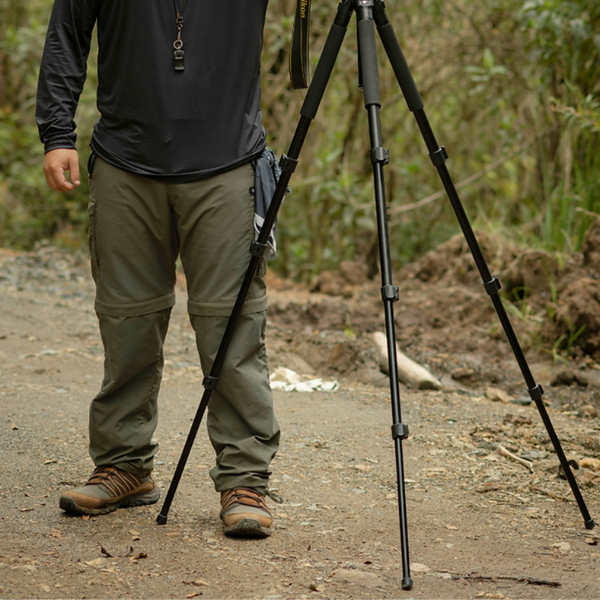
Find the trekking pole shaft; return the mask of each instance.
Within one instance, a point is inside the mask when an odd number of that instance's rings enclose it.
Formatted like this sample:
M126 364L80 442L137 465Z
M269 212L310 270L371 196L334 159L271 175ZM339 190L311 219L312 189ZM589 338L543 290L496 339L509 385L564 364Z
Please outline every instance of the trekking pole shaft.
M157 519L157 523L161 525L166 524L170 508L190 453L192 448L211 394L212 390L205 388L201 402L198 408L179 460L168 491Z
M444 148L439 146L425 113L424 106L397 39L387 16L383 0L375 0L374 18L383 44L409 108L413 113L420 130L433 164L436 168L452 206L485 288L491 299L525 381L531 398L535 402L583 517L586 528L590 529L594 527L594 522L590 516L572 471L542 400L543 389L536 383L499 295L500 285L499 281L491 275L486 262L445 163L448 157Z
M577 483L542 399L543 390L536 382L532 374L527 361L499 294L500 282L491 276L486 262L454 185L445 163L438 164L434 163L447 194L481 277L484 286L490 297L515 358L527 386L528 391L538 410L584 520L585 528L590 529L594 527L594 522L591 518ZM445 155L445 151L438 146L425 115L424 109L420 109L414 113L416 119L422 132L426 132L425 139L431 156L440 155Z
M357 10L357 22L360 72L364 95L364 101L368 116L371 150L370 155L373 168L373 176L378 234L380 264L388 356L388 366L393 423L392 432L395 448L398 501L400 528L400 543L403 569L402 588L409 591L413 584L410 574L410 568L404 468L402 446L402 442L408 435L408 428L402 424L400 402L393 303L398 300L398 288L393 286L383 166L389 162L388 152L382 146L380 115L381 100L372 6L360 6Z
M217 385L227 352L246 298L261 258L267 246L269 236L286 193L290 179L295 169L310 126L315 117L340 48L353 8L346 6L340 6L336 19L331 29L301 111L301 116L288 152L281 160L282 173L278 182L258 238L251 248L252 255L209 375L204 380L205 389L176 468L174 475L160 512L156 520L161 525L166 523L171 505L213 390Z

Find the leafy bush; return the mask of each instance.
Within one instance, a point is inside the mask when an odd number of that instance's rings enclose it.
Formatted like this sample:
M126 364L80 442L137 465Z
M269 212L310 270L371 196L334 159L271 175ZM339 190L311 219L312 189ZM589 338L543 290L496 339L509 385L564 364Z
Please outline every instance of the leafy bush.
M87 207L87 185L84 180L80 189L70 194L59 194L47 188L42 170L43 148L39 140L35 119L35 105L38 71L52 2L41 0L24 3L13 0L4 0L0 5L0 245L28 249L39 239L50 238L64 245L78 247L82 244L86 229ZM90 81L82 97L77 119L83 131L89 131L95 115L93 92L95 69L91 64ZM86 148L89 143L89 132L80 139L79 145L82 152L82 172L85 173Z
M600 211L597 194L599 176L600 4L595 0L458 0L451 5L440 0L387 0L387 10L426 106L426 111L436 136L450 154L448 166L473 225L555 252L578 249L591 219ZM355 19L350 24L320 111L311 129L279 219L280 255L273 265L278 272L307 280L344 259L364 260L377 272L377 242L366 114L359 85ZM36 80L51 0L0 0L0 245L27 248L44 237L72 247L83 243L86 226L87 184L71 194L56 194L46 187L41 169L42 152L34 122ZM419 131L405 103L382 47L378 44L382 104L381 113L383 144L390 152L390 163L385 169L392 258L397 268L458 232L457 222L428 157ZM296 0L270 2L263 55L263 111L270 144L279 154L288 151L305 93L289 89L287 60ZM90 59L90 71L77 116L83 173L92 125L97 117L93 92L97 81L94 61ZM311 45L313 70L337 11L336 2L313 2Z

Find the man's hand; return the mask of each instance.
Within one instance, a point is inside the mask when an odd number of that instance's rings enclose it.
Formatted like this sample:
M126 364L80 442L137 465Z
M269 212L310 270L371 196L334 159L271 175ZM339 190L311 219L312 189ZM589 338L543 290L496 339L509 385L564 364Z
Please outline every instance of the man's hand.
M73 149L56 149L50 151L45 154L44 159L43 168L46 181L49 187L55 191L64 192L70 191L80 184L79 159L77 150ZM68 181L65 175L68 170L70 176Z

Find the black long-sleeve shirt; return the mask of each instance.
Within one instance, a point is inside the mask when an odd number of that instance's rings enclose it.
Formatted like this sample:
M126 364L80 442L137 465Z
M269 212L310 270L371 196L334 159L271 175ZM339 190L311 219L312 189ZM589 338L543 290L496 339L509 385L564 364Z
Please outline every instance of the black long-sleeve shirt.
M173 42L177 37L176 13L173 0L55 0L40 69L36 117L41 139L47 151L59 148L75 148L76 138L74 116L86 75L86 67L93 27L98 27L98 76L97 105L102 118L95 124L91 145L94 152L111 164L134 173L179 182L201 179L247 162L261 153L266 144L260 109L260 61L267 0L189 0L185 9L182 36L185 64L185 71L174 70ZM178 8L182 10L186 0L177 0Z

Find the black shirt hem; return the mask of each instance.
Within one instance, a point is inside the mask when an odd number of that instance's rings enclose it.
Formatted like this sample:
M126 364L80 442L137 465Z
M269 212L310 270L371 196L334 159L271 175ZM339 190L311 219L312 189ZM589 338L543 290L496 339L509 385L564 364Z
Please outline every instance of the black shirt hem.
M106 162L119 169L138 175L164 182L170 184L176 184L189 183L209 178L237 168L259 158L266 147L266 143L261 146L260 149L232 163L208 170L178 174L158 174L138 168L122 160L102 146L97 139L93 138L90 145L93 153Z

